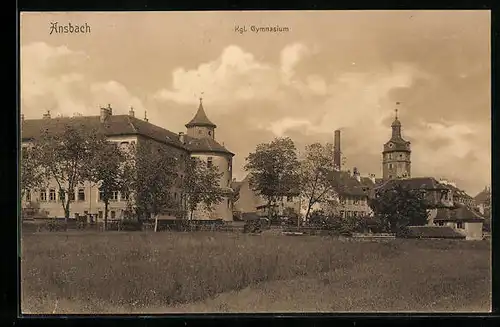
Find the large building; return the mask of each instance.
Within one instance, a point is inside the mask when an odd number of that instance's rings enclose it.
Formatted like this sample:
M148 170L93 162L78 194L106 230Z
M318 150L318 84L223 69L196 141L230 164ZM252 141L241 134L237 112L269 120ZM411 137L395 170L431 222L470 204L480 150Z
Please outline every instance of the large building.
M232 161L234 154L216 141L215 136L216 125L209 120L200 99L199 107L193 119L185 125L187 129L186 133L175 133L150 123L145 116L142 120L135 117L135 111L131 108L128 115L113 115L112 109L110 105L106 108L101 108L100 115L51 118L50 113L44 114L42 119L22 119L21 136L23 148L41 136L43 132L55 133L62 130L67 125L77 126L87 129L96 129L104 133L110 142L113 142L124 148L147 141L153 142L157 146L169 147L177 158L182 159L188 156L200 158L209 165L215 165L223 173L220 179L220 186L225 189L226 195L221 203L215 206L211 212L201 208L194 213L193 219L215 219L232 220L232 191L231 187L232 175ZM64 212L58 195L59 191L55 181L49 181L48 187L38 190L28 190L22 200L22 206L36 208L42 216L53 217L64 217ZM104 205L100 198L98 188L88 183L84 183L75 189L75 199L71 205L71 217L84 215L94 217L98 220L103 219ZM117 219L123 218L127 210L128 199L117 191L109 205L110 219ZM185 173L180 165L178 183L172 188L173 198L183 203L182 184Z

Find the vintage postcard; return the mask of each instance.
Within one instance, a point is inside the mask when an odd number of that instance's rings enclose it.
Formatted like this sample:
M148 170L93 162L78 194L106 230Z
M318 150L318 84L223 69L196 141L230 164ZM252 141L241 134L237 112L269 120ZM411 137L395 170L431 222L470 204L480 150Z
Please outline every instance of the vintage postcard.
M491 98L490 11L407 11L61 12L23 12L20 16L20 146L21 309L23 314L181 313L406 312L491 312Z

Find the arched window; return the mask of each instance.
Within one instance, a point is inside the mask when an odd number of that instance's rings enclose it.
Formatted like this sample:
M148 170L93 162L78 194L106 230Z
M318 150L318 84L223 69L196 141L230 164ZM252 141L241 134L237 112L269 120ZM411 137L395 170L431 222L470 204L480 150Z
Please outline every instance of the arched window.
M212 135L211 131L208 131L208 135L211 136Z

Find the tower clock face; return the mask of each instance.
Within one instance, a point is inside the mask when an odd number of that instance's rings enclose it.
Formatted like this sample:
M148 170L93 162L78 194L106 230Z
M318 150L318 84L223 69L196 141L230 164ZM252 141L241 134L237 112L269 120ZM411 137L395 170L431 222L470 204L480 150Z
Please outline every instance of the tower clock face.
M388 145L391 149L394 145L392 142L388 144Z

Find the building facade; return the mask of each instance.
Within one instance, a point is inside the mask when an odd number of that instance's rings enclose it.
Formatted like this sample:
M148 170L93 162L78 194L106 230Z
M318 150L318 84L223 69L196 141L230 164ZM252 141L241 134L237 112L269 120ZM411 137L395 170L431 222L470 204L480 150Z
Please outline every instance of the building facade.
M22 147L29 146L46 131L56 133L61 131L68 125L81 127L85 129L95 129L105 134L109 141L115 143L121 148L133 147L144 142L149 142L155 146L168 147L170 152L182 162L187 157L198 157L208 164L217 166L222 175L219 182L226 192L223 201L214 207L212 211L200 210L195 213L196 219L215 219L232 220L232 190L229 185L232 178L232 159L234 154L218 143L215 139L215 124L209 122L200 99L200 104L194 118L186 125L187 135L183 132L175 133L150 123L145 116L143 120L135 118L135 113L132 108L127 115L113 115L111 106L101 108L99 116L84 116L51 118L50 113L44 114L42 119L22 120L21 131ZM47 181L47 187L36 190L26 190L22 202L22 208L37 212L37 217L65 217L57 184L53 181ZM98 187L89 183L84 183L75 188L74 192L75 196L70 206L70 217L87 216L98 221L104 218L104 204L101 199ZM133 201L126 195L115 192L108 208L110 219L124 219ZM179 165L178 180L172 188L172 194L174 199L183 205L182 182L185 176L185 169L184 165Z

